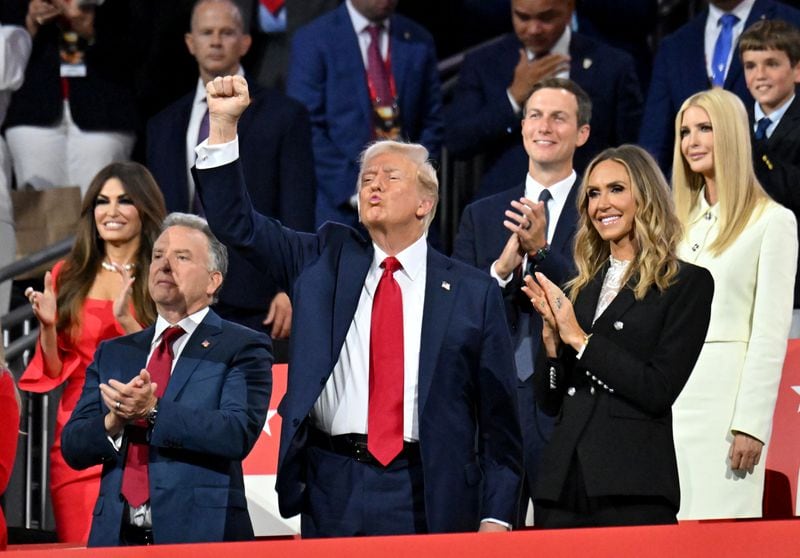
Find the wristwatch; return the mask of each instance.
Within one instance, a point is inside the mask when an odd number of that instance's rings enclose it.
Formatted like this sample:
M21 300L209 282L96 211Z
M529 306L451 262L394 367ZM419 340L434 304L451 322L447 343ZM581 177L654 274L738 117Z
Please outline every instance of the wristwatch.
M548 255L550 251L550 247L549 244L545 244L542 248L538 249L535 253L531 258L535 263L541 263Z
M151 410L147 412L146 419L150 426L153 426L156 420L158 413L158 407L159 399L157 398L155 404Z

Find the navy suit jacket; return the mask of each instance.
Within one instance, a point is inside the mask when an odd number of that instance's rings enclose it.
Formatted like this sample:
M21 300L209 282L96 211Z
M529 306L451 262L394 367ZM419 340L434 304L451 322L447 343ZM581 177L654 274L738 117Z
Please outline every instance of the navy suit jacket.
M311 118L315 166L318 185L317 208L317 226L331 220L356 225L356 214L350 205L350 199L356 190L360 154L372 138L373 112L366 81L366 73L358 41L345 3L298 30L293 36L286 93L300 101L308 108ZM434 158L438 157L443 136L442 104L436 55L432 37L426 30L403 16L393 15L390 20L390 42L391 68L396 84L403 137L407 140L423 144Z
M482 153L485 157L486 170L476 197L484 197L506 189L510 176L521 176L527 171L528 159L521 141L521 115L513 110L506 91L512 81L522 44L512 32L498 41L467 55L464 60L454 98L447 112L446 146L456 157L472 157ZM587 143L576 150L574 166L580 174L593 156L606 147L632 142L636 139L642 110L642 96L633 60L628 54L573 32L570 44L570 78L581 86L592 99L593 106L590 135Z
M690 95L711 88L704 55L705 28L708 12L707 8L696 17L662 40L654 61L653 72L646 103L638 143L651 153L665 172L671 173L674 144L674 120L681 105ZM767 19L782 19L800 26L800 11L772 0L756 0L745 24L745 28L760 20ZM737 44L724 84L724 88L738 95L748 108L754 101L747 89Z
M159 400L157 420L149 433L149 478L154 540L158 544L253 539L253 532L246 504L241 463L256 442L265 421L271 390L271 358L269 342L264 335L221 319L211 310L190 337L175 366L163 397ZM126 383L145 367L155 329L151 327L140 332L106 341L99 346L92 364L87 368L84 388L79 401L62 434L62 452L68 464L77 470L103 463L103 473L88 546L118 546L125 502L120 493L127 448L127 433L118 453L110 443L104 428L105 407L98 386L113 379Z
M418 377L419 440L424 477L426 519L430 532L468 531L477 529L481 518L492 517L512 523L519 497L521 473L521 443L516 407L516 382L510 337L504 320L500 292L492 279L476 269L445 257L429 246ZM294 319L290 351L288 389L279 407L282 423L277 485L281 513L288 517L304 511L306 480L306 447L310 413L337 362L354 315L374 251L372 243L350 227L328 222L315 234L298 233L252 211L244 189L240 167L237 162L217 168L198 172L202 200L214 233L243 253L282 286L293 285Z
M709 322L714 285L711 275L706 269L682 262L675 283L661 293L654 287L638 302L629 287L624 287L596 321L592 323L607 265L579 294L574 306L579 325L592 336L579 361L572 347L563 348L560 359L548 360L547 366L533 375L537 400L546 413L556 416L555 429L543 455L536 484L536 497L556 502L561 497L567 475L577 454L588 497L617 496L663 496L678 512L680 493L672 430L671 407L689 378L703 345Z
M255 87L251 104L241 117L239 124L240 154L250 197L259 212L278 218L293 228L305 231L314 231L315 183L312 162L311 134L307 110L300 104L275 90ZM164 194L167 210L187 212L191 210L186 162L186 136L194 95L194 90L152 118L148 123L147 164ZM238 321L239 316L229 315L227 311L235 309L244 314L258 314L262 320L271 300L279 289L272 281L266 280L243 258L235 253L230 255L230 268L219 296L227 317Z
M798 220L798 234L800 238L800 100L796 97L784 114L771 136L765 140L757 141L752 137L753 145L754 167L759 181L771 197L792 211ZM800 308L800 268L798 268L795 285L794 308ZM751 127L753 131L754 120L753 111L754 105L749 105L748 110Z
M489 273L492 264L500 255L511 233L503 226L504 212L510 208L511 200L517 200L524 195L525 183L472 203L465 208L454 244L453 257ZM574 239L578 219L576 197L580 182L578 177L570 191L558 220L548 255L542 262L535 265L535 270L543 273L551 280L561 285L574 275L575 269L573 254ZM504 288L505 307L509 326L512 332L516 331L519 313L524 312L530 314L531 335L533 356L537 354L541 338L541 319L538 313L533 311L529 300L521 291L521 278L516 276Z

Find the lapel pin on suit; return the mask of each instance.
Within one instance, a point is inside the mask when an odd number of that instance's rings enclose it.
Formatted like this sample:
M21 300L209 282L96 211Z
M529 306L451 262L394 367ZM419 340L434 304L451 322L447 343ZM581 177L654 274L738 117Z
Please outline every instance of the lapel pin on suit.
M591 58L584 58L582 62L583 69L587 70L592 66L593 62Z
M208 348L211 344L208 340L204 340L201 342L201 346L204 348Z
M441 286L444 290L449 291L451 290L451 286L449 282L445 281L442 281Z
M614 329L618 331L622 330L624 326L624 323L621 321L615 321L613 324Z

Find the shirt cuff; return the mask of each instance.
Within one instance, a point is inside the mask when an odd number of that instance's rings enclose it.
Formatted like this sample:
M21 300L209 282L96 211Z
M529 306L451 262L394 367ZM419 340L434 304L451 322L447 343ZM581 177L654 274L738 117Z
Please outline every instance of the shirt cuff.
M119 452L121 448L123 435L121 433L117 435L112 437L113 436L107 436L107 438L116 451Z
M233 162L239 158L239 153L238 134L236 139L226 143L220 144L209 145L207 139L200 143L195 149L197 155L196 164L197 169L210 169L220 167Z
M484 523L491 523L499 525L504 527L508 530L511 531L512 529L512 525L504 521L499 520L494 518L485 518L481 520L481 524Z
M498 284L501 288L505 288L511 281L513 277L513 272L509 274L506 278L501 278L496 271L495 267L497 262L497 260L491 264L490 270L490 275L496 280Z

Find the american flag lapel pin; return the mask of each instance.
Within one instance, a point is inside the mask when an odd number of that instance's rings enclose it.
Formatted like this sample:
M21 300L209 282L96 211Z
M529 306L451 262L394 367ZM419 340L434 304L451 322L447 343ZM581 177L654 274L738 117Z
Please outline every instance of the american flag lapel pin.
M449 291L451 290L451 286L449 282L443 280L441 286L444 290Z
M201 346L204 348L208 348L210 346L210 342L208 340L204 340L201 342Z

